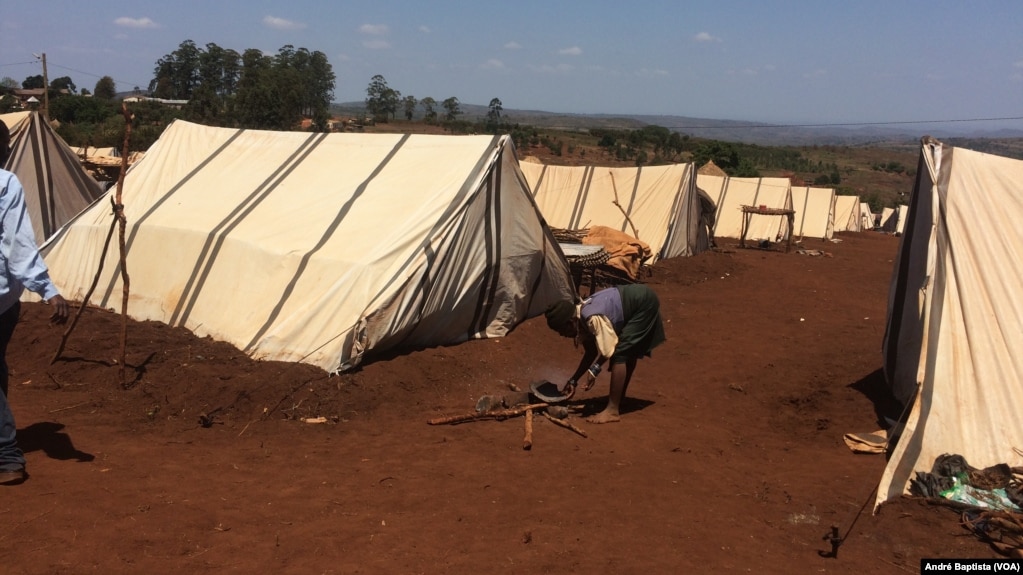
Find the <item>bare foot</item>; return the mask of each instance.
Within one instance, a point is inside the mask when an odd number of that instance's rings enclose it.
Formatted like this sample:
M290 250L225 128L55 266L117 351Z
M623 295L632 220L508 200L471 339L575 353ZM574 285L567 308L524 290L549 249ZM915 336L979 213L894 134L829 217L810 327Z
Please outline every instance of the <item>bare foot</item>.
M621 421L618 413L612 413L605 410L586 419L589 423L599 424L617 422Z

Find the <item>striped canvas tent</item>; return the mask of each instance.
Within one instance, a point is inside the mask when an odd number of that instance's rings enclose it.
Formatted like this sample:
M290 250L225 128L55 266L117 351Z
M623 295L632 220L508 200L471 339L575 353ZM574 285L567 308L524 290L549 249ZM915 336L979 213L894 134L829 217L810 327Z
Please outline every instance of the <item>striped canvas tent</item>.
M598 226L606 226L636 237L650 246L653 256L648 263L652 263L658 259L693 255L708 249L710 244L706 222L710 217L703 217L714 208L708 200L701 198L695 187L696 177L694 163L633 167L557 166L522 161L521 168L533 196L547 222L553 227L573 230Z
M84 209L103 193L102 187L83 168L74 153L38 112L25 111L5 114L0 114L0 118L8 127L11 133L11 153L3 169L14 172L25 189L25 202L37 243L41 244L62 226Z
M307 362L332 372L347 369L382 351L411 349L503 336L525 319L540 315L554 301L576 295L567 262L527 191L509 137L280 132L215 128L175 120L125 178L123 199L128 226L126 237L130 290L129 315L136 319L159 321L231 343L256 359ZM96 273L111 215L107 201L95 203L56 236L44 251L55 281L67 298L82 300ZM114 266L106 265L90 304L120 309L122 285ZM106 261L117 261L117 245L111 245Z
M707 194L715 204L717 215L713 231L713 237L739 238L742 234L743 218L742 206L763 206L773 209L793 209L793 203L790 179L777 177L753 178L718 176L700 173L697 178L697 187ZM792 232L789 228L787 219L783 217L764 215L754 215L750 218L746 238L752 240L782 241L790 237Z

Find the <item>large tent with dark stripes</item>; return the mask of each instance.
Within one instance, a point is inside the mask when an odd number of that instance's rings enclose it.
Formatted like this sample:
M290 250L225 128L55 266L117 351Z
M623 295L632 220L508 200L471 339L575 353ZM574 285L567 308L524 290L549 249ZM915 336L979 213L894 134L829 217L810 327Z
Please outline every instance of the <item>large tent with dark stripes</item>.
M122 198L127 222L125 238L130 289L127 314L134 319L158 321L230 343L257 359L304 362L336 373L385 353L507 335L520 322L543 313L552 302L576 295L567 261L528 193L509 137L254 131L208 127L177 120L125 176ZM101 200L79 216L43 249L56 284L68 299L83 300L98 270L112 216L109 203ZM111 242L90 304L120 310L122 294L117 242Z
M1023 211L1023 161L945 145L931 138L922 140L920 161L890 286L886 332L883 340L884 372L895 398L908 407L903 427L883 473L877 496L878 504L908 492L911 483L934 468L937 459L944 454L960 455L976 470L1003 464L1015 469L1023 464L1023 422L1018 408L1023 378L1023 302L1018 293L1023 281L1023 229L1019 224Z
M713 204L697 192L695 164L689 163L636 167L557 166L525 161L520 164L530 190L546 221L553 227L572 230L586 229L595 226L609 227L639 239L650 247L652 256L647 263L653 263L659 259L694 255L710 248L708 221L713 221Z
M83 210L104 192L102 186L87 173L74 153L37 111L23 111L0 115L0 119L6 124L11 134L11 154L3 168L15 174L24 188L26 208L34 231L37 244L41 244L62 226Z

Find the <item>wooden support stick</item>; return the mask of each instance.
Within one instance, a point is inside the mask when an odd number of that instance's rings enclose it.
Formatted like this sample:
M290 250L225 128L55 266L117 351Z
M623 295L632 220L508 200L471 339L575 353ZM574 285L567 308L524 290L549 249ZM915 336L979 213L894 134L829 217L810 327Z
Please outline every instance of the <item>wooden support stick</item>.
M573 424L565 420L560 420L550 415L546 412L542 412L545 417L552 422L560 426L575 432L576 433L585 438L588 437L585 431L581 429Z
M527 410L525 413L525 433L523 443L523 450L530 450L532 446L532 437L533 427L532 423L533 417L533 410Z
M496 419L501 420L520 415L533 410L547 407L548 403L537 403L506 410L494 410L482 412L473 412L468 414L447 416L440 417L428 420L429 425L451 424L488 419Z
M632 229L634 238L639 239L638 231L628 214L619 202L617 190L615 183L613 172L609 172L614 195L614 200L611 202L620 210Z

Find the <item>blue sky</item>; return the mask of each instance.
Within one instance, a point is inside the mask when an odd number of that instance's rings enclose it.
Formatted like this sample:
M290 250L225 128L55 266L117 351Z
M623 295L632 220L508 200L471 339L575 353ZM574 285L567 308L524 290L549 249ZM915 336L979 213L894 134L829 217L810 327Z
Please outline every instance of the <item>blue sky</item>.
M46 53L49 79L69 75L78 87L92 90L100 76L113 76L120 91L149 84L156 61L187 40L243 51L253 47L271 55L287 44L325 53L338 77L334 101L362 101L371 78L378 73L400 94L441 100L453 96L466 104L486 105L498 97L505 108L577 113L650 114L791 124L914 122L1023 117L1023 3L1018 0L966 1L962 0L837 2L825 0L703 1L535 1L497 2L361 0L347 1L178 0L107 3L54 0L40 3L0 0L0 76L20 81L43 70L35 54ZM983 128L1023 127L1023 119L982 123Z

